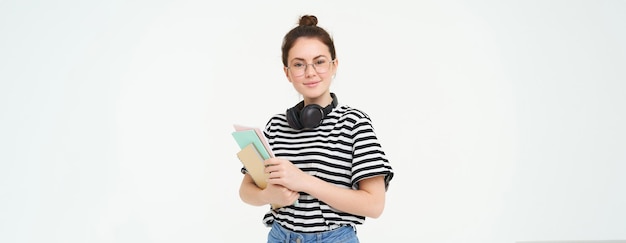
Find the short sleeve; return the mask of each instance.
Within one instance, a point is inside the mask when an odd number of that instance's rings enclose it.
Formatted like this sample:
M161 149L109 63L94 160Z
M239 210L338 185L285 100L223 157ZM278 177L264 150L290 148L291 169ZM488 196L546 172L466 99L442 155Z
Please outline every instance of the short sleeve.
M364 115L356 120L352 130L353 144L352 180L353 187L358 188L358 182L364 179L379 176L384 176L385 184L385 189L388 189L389 184L394 175L392 167L380 143L376 135L370 119L365 115Z

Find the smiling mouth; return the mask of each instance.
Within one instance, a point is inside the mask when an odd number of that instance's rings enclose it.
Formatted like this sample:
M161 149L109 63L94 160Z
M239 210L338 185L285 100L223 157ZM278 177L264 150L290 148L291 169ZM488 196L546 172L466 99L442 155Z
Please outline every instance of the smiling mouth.
M312 86L317 84L321 82L322 81L317 81L313 82L303 83L305 86Z

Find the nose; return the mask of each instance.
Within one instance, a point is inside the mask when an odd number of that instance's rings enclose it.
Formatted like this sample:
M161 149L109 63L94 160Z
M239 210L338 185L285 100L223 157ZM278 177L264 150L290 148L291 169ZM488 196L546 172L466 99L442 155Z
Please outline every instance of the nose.
M305 75L308 77L312 76L317 74L317 72L314 66L314 64L306 64L305 69ZM310 65L310 69L309 67Z

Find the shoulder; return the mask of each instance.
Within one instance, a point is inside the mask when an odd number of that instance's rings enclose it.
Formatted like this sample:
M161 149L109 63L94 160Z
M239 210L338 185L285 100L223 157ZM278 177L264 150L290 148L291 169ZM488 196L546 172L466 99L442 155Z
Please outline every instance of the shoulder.
M270 129L268 128L273 127L278 125L282 127L283 126L288 126L286 115L285 113L276 113L270 117L265 126L266 129Z
M371 122L371 119L369 115L361 109L349 106L344 104L340 104L335 110L335 112L334 112L339 120L353 120L356 122L360 121L364 121Z

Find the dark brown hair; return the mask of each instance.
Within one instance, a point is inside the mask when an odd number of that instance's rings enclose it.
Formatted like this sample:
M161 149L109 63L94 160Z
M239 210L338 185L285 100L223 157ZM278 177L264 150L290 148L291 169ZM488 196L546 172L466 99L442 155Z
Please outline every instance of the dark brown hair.
M284 37L282 47L282 61L285 67L289 66L288 65L288 54L289 50L293 47L294 42L300 37L315 38L319 40L327 46L331 55L331 59L334 60L336 56L335 48L333 40L327 31L322 28L317 26L318 20L316 16L312 15L302 15L299 20L299 25L288 32Z

